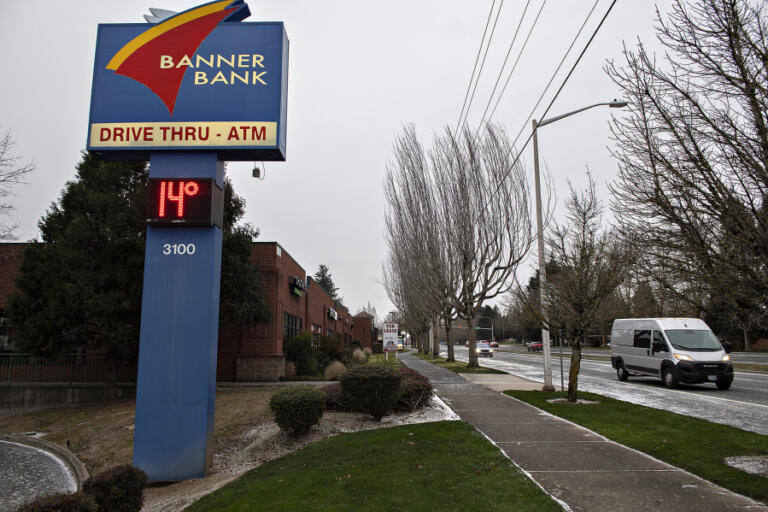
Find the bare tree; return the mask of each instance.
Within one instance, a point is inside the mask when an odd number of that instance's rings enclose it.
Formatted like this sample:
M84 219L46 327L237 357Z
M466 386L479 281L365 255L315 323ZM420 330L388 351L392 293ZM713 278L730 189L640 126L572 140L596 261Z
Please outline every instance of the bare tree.
M408 126L396 140L394 150L394 161L389 165L385 181L385 192L389 205L386 220L387 230L385 236L391 253L396 253L400 259L398 266L402 272L408 267L407 286L416 289L409 295L414 302L409 305L410 309L419 309L421 313L429 317L433 334L437 329L439 319L443 320L450 339L451 322L456 316L448 298L448 289L455 287L455 274L449 266L450 262L447 256L447 249L440 238L441 206L437 203L434 175L429 159L412 126ZM434 335L430 349L434 357L439 356L439 339ZM453 346L448 343L448 360L454 360Z
M565 336L573 343L568 385L568 401L575 402L577 398L578 378L580 369L582 341L586 342L588 331L598 320L601 307L614 292L624 278L631 261L631 250L611 229L602 227L603 208L596 197L594 182L588 172L588 185L585 191L578 193L571 187L570 196L566 203L567 212L567 223L560 225L555 225L547 241L548 259L555 271L548 274L549 285L546 290L550 331L554 328L563 329Z
M11 189L15 186L24 183L25 176L34 170L35 166L33 162L21 163L21 157L13 153L13 147L15 143L10 134L10 130L7 130L0 140L0 217L7 218L14 209L14 207L8 200L12 194ZM15 231L18 225L4 222L0 222L0 240L12 240L16 238Z
M447 290L451 303L459 317L467 321L470 331L468 367L477 367L475 320L484 302L508 291L518 265L528 252L534 240L528 200L530 196L525 172L518 161L505 133L498 127L488 124L480 138L475 138L467 128L457 139L448 128L444 135L436 139L431 154L436 180L438 202L441 206L439 238L446 249L448 267L455 270L457 287Z
M446 128L445 135L436 138L430 151L426 152L419 142L413 127L406 128L395 144L395 157L385 180L385 190L389 204L386 236L392 256L385 272L385 283L389 281L388 292L397 281L401 288L415 287L419 292L400 292L402 306L429 318L434 327L441 318L447 332L449 361L454 359L450 324L458 315L470 324L469 366L478 366L475 344L474 320L484 301L508 290L510 278L533 242L528 203L528 187L522 167L514 162L514 154L505 134L498 128L488 125L482 137L477 140L467 128L458 139ZM434 339L431 353L438 355L440 340ZM397 280L391 275L399 271Z
M743 327L745 346L749 348L747 326L764 315L768 294L768 79L768 28L766 3L740 0L703 0L693 3L677 0L666 20L658 13L657 34L667 53L659 60L648 54L641 42L635 51L625 49L626 62L621 66L609 62L606 70L630 103L630 116L612 121L619 171L612 204L625 232L641 250L641 259L649 281L659 283L664 290L703 312L709 310L711 298L726 294L732 314Z

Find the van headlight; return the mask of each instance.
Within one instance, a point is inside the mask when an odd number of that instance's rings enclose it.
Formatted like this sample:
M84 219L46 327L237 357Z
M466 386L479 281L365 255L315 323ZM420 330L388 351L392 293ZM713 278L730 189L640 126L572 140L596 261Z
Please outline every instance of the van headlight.
M689 361L693 361L693 358L690 356L683 354L674 353L673 356L678 360Z
M722 361L728 361L730 360L730 356L727 354L722 357Z

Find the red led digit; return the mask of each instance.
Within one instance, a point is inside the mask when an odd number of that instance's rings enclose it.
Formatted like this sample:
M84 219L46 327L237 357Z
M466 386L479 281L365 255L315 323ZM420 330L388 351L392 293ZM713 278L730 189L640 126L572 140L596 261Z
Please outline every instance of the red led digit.
M160 185L160 195L159 202L158 217L165 217L165 204L166 182L161 180Z
M177 201L177 218L184 218L184 182L179 182L178 193L174 196L173 189L173 182L168 181L168 189L167 198L171 201Z

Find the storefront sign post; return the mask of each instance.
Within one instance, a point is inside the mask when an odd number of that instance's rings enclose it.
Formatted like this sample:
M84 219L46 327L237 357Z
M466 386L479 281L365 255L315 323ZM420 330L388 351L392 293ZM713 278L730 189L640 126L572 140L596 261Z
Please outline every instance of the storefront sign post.
M134 464L146 472L151 482L174 481L204 477L212 462L222 238L224 161L284 161L286 152L288 41L282 22L239 23L251 14L244 0L216 0L187 10L149 24L102 24L98 29L87 148L108 160L149 160L150 176L134 441Z

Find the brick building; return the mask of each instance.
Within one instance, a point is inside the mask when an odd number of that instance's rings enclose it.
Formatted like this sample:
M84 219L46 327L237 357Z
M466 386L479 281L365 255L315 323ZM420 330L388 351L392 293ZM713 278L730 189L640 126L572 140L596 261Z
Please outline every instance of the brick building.
M218 336L217 381L261 381L276 380L285 374L285 358L283 354L283 343L302 331L309 331L315 340L323 335L335 337L349 346L355 343L371 349L377 335L372 316L363 312L354 317L344 305L330 297L277 242L255 242L252 249L251 262L261 269L263 292L270 308L271 319L268 323L250 326L246 325L221 325ZM0 244L0 308L4 308L8 296L12 291L25 244ZM0 309L0 333L5 329L2 324L4 317Z
M26 244L22 243L4 243L0 245L0 352L11 351L13 348L10 343L9 330L5 311L8 295L14 291L16 278Z

